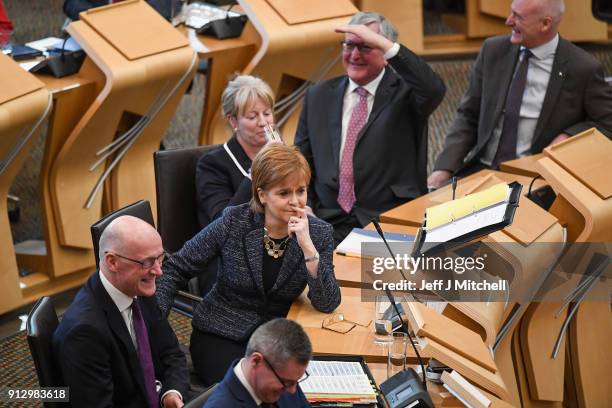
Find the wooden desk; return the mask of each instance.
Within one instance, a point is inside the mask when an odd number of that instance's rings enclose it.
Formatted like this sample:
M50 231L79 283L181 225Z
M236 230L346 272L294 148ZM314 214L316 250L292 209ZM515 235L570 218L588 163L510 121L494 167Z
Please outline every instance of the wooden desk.
M540 175L537 163L537 161L542 158L545 157L544 153L540 153L533 155L508 161L501 163L500 168L503 172L516 174L521 175L528 177L534 177Z
M329 315L315 310L304 292L293 304L286 318L294 320L303 326L312 343L314 353L322 355L330 354L341 355L362 355L367 362L386 362L387 356L386 347L375 345L373 325L371 321L368 327L357 326L348 333L342 334L321 328L323 319ZM362 302L360 288L341 288L342 302L335 312L344 314L346 319L366 322L374 317L374 302ZM413 351L409 350L408 361L412 364L416 363L416 358Z
M428 207L442 203L451 199L452 195L450 184L429 194L417 198L407 203L381 214L380 218L381 222L412 226L421 226L425 212ZM460 179L457 186L456 195L457 198L476 191L481 186L487 183L486 177L496 176L499 180L509 183L516 181L523 185L523 196L527 193L529 185L532 179L530 177L490 170L482 170L463 179ZM544 182L535 182L534 188L541 186Z

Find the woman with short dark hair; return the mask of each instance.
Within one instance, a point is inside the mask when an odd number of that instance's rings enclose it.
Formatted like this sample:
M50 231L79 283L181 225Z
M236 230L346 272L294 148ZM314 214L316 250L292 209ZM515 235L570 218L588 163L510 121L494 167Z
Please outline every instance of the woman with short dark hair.
M265 146L256 156L252 166L252 203L227 208L220 217L205 228L165 262L163 268L164 275L159 279L157 294L159 304L163 312L168 313L178 287L196 274L209 259L219 255L220 263L217 279L213 287L196 308L192 321L191 354L196 372L204 383L209 384L220 381L233 360L243 356L249 336L260 324L277 317L285 317L293 301L309 286L308 296L316 310L331 312L340 304L340 292L335 279L332 260L333 242L331 225L306 213L307 189L311 174L308 164L298 149L274 142Z

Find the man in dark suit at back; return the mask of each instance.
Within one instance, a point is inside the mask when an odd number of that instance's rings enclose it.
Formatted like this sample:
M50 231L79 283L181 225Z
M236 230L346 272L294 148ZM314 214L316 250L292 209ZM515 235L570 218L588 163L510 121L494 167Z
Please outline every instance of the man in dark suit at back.
M62 370L65 383L70 389L70 402L73 407L160 407L181 407L188 390L188 374L185 356L179 348L177 339L168 322L158 310L154 295L156 288L156 278L162 275L161 266L165 255L160 236L152 226L140 219L124 215L112 221L104 231L100 239L100 270L92 275L81 289L68 309L53 337L53 347Z
M564 10L563 0L514 0L506 24L512 28L511 36L497 36L486 40L477 58L470 80L469 86L460 103L456 118L448 133L443 150L438 157L433 172L428 179L428 187L437 188L454 174L467 175L483 168L498 168L501 162L540 152L546 147L595 126L608 137L612 137L612 87L606 84L601 64L590 54L559 37L558 30Z
M79 13L87 10L91 8L99 7L117 2L122 0L112 1L114 0L64 0L63 10L66 16L72 20L79 20ZM147 0L147 3L166 19L170 20L171 10L171 0Z
M253 333L248 342L244 358L234 361L228 370L223 380L217 387L204 406L206 408L253 408L266 407L291 408L310 407L299 385L300 380L307 378L306 369L312 356L312 348L309 338L303 329L298 323L282 318L276 318L258 327Z
M346 75L322 82L311 87L305 96L295 142L310 163L313 173L309 195L309 203L316 215L334 226L334 238L337 244L355 227L362 227L379 214L426 192L427 138L427 122L429 116L443 99L445 87L441 79L424 60L397 42L397 32L388 20L376 13L359 12L345 25L335 30L344 34L342 57Z

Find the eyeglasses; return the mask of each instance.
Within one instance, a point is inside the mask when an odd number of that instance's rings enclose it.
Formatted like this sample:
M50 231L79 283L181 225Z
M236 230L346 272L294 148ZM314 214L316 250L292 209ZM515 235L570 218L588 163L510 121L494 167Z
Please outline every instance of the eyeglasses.
M148 270L153 268L156 262L158 262L160 267L162 266L165 259L167 255L167 251L163 251L159 256L147 258L141 261L134 259L115 253L108 251L104 253L109 253L120 258L139 264L144 270Z
M342 40L341 44L343 48L343 51L347 53L351 53L356 49L357 49L359 53L366 54L370 53L373 49L373 48L367 45L360 43L355 43L343 41Z
M367 324L356 322L346 319L342 313L335 313L330 316L326 317L322 322L322 328L328 330L343 334L347 333L357 326L367 327L371 324L371 320L367 322Z
M271 363L262 354L262 358L263 360L273 373L281 384L282 384L284 388L291 388L304 381L309 377L309 375L308 371L305 371L301 378L297 381L292 380L284 379L280 376L279 375L273 367Z

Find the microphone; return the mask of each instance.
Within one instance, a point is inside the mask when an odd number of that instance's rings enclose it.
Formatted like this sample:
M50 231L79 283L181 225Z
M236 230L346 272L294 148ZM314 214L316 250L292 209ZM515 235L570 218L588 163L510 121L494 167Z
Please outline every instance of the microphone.
M407 323L403 320L396 304L393 296L391 292L387 287L385 291L399 318L402 323L402 327L406 329L406 332L416 356L422 372L422 384L425 391L427 391L426 373L423 361L409 332ZM395 257L393 252L384 235L384 233L377 220L373 219L370 221L372 222L383 241L392 258ZM403 271L401 268L397 268L403 278L407 281L407 280Z
M233 2L235 3L232 3L226 11L226 15L225 17L226 23L227 21L229 25L229 14L234 5L238 3Z

